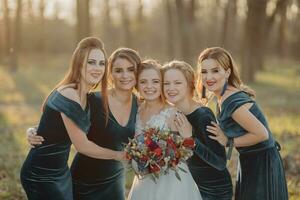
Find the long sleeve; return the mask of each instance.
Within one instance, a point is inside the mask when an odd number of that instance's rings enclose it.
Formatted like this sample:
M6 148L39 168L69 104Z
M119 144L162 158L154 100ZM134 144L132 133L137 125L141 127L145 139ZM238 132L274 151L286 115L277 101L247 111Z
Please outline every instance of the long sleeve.
M208 108L204 108L204 107L196 110L196 112L192 112L193 116L188 117L188 119L191 119L191 123L193 127L193 133L194 137L196 140L196 146L194 152L195 154L205 162L215 168L219 170L224 170L226 167L226 155L225 148L222 146L216 141L210 138L209 137L210 133L206 131L206 126L211 124L211 121L216 121L214 115L210 109Z

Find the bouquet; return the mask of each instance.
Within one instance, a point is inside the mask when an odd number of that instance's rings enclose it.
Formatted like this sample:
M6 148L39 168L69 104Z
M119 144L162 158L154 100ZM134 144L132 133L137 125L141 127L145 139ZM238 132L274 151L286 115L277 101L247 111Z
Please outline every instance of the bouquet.
M193 138L184 138L177 132L164 130L160 130L156 128L150 128L145 130L134 138L133 139L129 139L129 143L125 146L126 157L129 162L129 167L133 169L138 178L142 178L146 175L150 174L155 182L161 174L165 174L169 172L169 170L174 170L177 178L181 180L179 175L178 170L186 171L178 166L179 162L184 162L193 155L193 149L195 146L195 142Z

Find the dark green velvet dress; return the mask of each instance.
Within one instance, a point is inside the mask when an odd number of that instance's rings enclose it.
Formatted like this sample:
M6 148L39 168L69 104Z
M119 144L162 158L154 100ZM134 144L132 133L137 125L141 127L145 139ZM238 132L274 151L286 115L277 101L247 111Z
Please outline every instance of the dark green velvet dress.
M238 172L238 177L235 195L235 199L240 200L288 200L288 194L284 170L280 154L279 153L279 145L275 141L269 128L266 120L261 110L257 104L249 95L242 91L240 91L233 94L223 101L221 108L221 111L218 117L220 126L228 137L237 137L242 136L248 132L234 121L231 116L234 111L241 106L247 103L252 103L253 105L249 110L265 127L269 133L269 139L252 146L235 148L239 151L239 160L240 164Z
M91 158L78 153L75 157L71 166L71 170L73 181L74 200L125 200L125 172L123 164L121 162L113 160L104 160ZM107 126L105 126L105 116L103 110L101 96L99 92L94 95L91 95L90 101L91 111L91 121L92 125L88 134L88 138L99 146L119 151L123 150L124 144L128 143L128 138L133 138L135 131L135 125L137 109L137 104L136 97L133 97L132 106L129 120L126 126L124 127L119 124L110 111L109 118Z
M225 148L221 146L218 142L208 137L210 133L206 131L206 126L211 125L211 121L216 121L214 115L210 109L206 107L200 107L191 113L186 115L188 120L191 124L193 128L193 134L196 140L196 147L193 155L188 161L188 165L191 173L194 179L197 184L203 200L231 200L233 195L231 177L226 167L226 157Z
M54 91L49 97L48 99L38 127L37 134L43 137L46 140L40 145L35 146L37 147L31 149L21 169L21 182L29 200L45 199L68 200L73 200L71 175L67 163L69 155L71 143L69 136L62 120L61 113L63 113L69 118L83 131L87 133L90 126L89 109L83 110L79 104L61 95L58 91Z

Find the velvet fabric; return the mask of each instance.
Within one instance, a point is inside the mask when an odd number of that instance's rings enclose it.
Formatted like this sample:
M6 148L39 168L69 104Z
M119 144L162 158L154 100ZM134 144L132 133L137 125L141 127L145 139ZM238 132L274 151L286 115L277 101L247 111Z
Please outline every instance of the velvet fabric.
M72 190L72 182L70 173L67 162L69 157L71 142L63 121L61 115L62 112L77 125L82 131L87 132L90 126L89 109L83 110L79 104L65 97L57 91L55 91L49 96L37 130L37 135L42 136L45 140L42 145L38 145L30 150L21 170L21 182L29 200L44 199L71 200L73 199Z
M208 137L211 134L206 130L206 126L211 125L211 121L216 121L214 115L210 109L206 107L200 107L191 113L187 115L187 119L191 124L193 128L193 134L196 141L196 146L194 151L194 155L188 160L188 165L192 175L194 179L198 186L200 192L202 196L203 200L231 200L233 195L231 177L226 167L226 159L225 148L221 146L218 142Z
M114 160L106 160L90 158L79 153L75 156L71 168L73 183L74 200L106 200L110 199L117 200L125 200L125 182L124 167L122 163ZM102 104L102 95L98 92L90 96L91 116L91 127L87 137L92 141L99 146L115 150L121 151L128 142L128 138L133 138L135 131L135 125L137 109L137 100L134 95L129 120L126 126L121 126L110 111L107 126L105 123L105 116Z
M268 140L259 143L248 147L240 147L236 148L239 153L239 162L238 177L236 186L235 199L240 200L288 200L288 193L283 166L278 146L269 128L267 121L257 103L246 93L242 91L239 91L228 97L222 104L220 115L218 117L219 125L228 137L237 137L245 135L247 131L237 123L233 119L231 116L236 109L247 103L253 104L249 110L265 127L268 130L269 136Z

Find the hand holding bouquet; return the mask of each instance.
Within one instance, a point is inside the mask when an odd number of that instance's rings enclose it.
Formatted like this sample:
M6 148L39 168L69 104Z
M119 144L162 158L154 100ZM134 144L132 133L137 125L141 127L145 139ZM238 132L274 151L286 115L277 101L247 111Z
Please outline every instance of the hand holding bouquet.
M129 166L134 170L136 174L139 178L143 178L143 176L150 174L153 178L154 182L161 174L166 174L170 170L174 170L176 177L180 180L178 169L186 171L178 166L179 162L184 162L193 155L193 149L195 146L195 142L193 138L184 138L178 134L178 132L155 129L156 128L150 128L145 130L140 134L133 139L129 139L129 143L125 146L126 157L129 161Z

